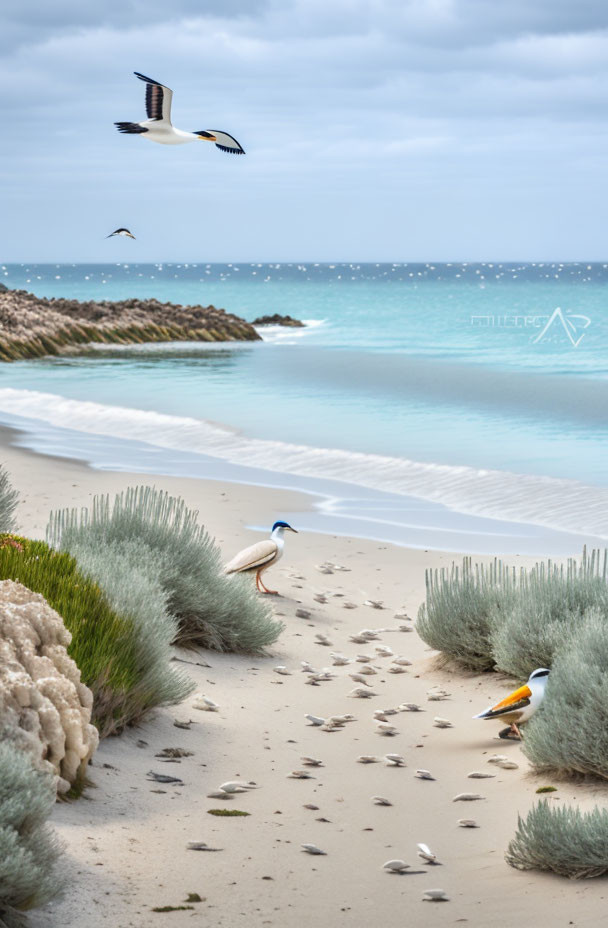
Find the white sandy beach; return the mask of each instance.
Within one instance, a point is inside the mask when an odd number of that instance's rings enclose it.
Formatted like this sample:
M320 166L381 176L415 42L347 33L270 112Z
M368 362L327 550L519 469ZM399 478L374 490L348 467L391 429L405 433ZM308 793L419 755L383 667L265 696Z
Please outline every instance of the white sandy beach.
M349 643L349 635L363 628L397 628L394 613L405 611L414 619L424 596L424 570L461 555L411 550L357 539L302 534L288 537L285 559L265 578L283 594L272 603L287 627L268 658L200 652L180 653L198 688L221 705L218 714L191 709L191 701L153 714L141 727L102 742L89 771L93 786L79 802L57 804L52 821L67 847L71 879L66 896L30 916L33 928L139 928L194 925L302 928L303 924L361 926L380 924L389 928L467 923L478 928L507 928L524 923L552 926L597 926L604 916L607 890L605 881L573 882L536 873L519 873L505 864L503 855L518 819L536 800L535 789L546 782L531 777L518 744L497 740L498 724L473 721L471 716L508 690L513 681L494 675L474 676L438 669L432 653L414 632L386 631L380 641L413 662L404 675L386 673L387 660L378 658L372 684L377 696L368 700L348 698L352 665L334 668L337 678L316 687L305 685L300 660L326 667L331 649L314 643L315 632L326 632L336 650L351 656L374 648ZM50 507L87 505L93 495L147 482L184 497L219 541L227 557L260 536L246 529L249 524L270 524L284 512L306 511L311 498L303 494L212 482L95 471L81 464L31 454L4 444L0 457L22 497L17 519L24 534L43 537ZM425 711L392 717L399 733L391 739L376 734L372 711L406 702L419 703ZM603 796L599 786L557 785L550 802L590 804ZM205 796L225 780L254 780L259 787L224 803ZM334 734L307 725L304 715L354 714L357 720ZM407 767L356 763L358 754L403 753ZM319 757L325 766L311 770L314 780L287 779L288 772L302 767L300 755ZM152 907L182 904L190 892L204 898L190 910L157 915ZM155 756L162 748L185 747L194 755L169 765ZM150 770L183 778L184 786L161 786L145 779ZM425 866L416 856L417 841L431 846L442 866ZM381 864L397 856L413 865L404 876L387 874ZM486 762L495 751L517 761L519 769L501 771ZM217 806L246 810L249 818L216 818L207 813ZM423 903L423 891L439 887L449 894L448 904ZM427 702L427 691L438 683L452 694L443 702ZM316 568L326 560L349 568L326 576ZM186 850L189 841L203 841L220 851L213 853ZM311 857L300 850L306 841L320 846L328 855ZM481 793L483 801L452 802L459 792ZM441 730L431 724L435 715L449 718L455 727ZM460 817L476 819L480 828L466 830L456 825ZM436 781L415 778L416 768L430 769ZM492 779L467 779L474 770L496 774ZM377 793L394 804L383 808L370 800ZM173 720L194 720L190 730L175 728ZM384 601L383 611L363 605L369 599ZM284 664L293 674L281 677L272 670ZM295 617L297 608L311 610L310 620ZM327 593L327 605L312 599L317 593ZM342 608L348 599L357 609Z

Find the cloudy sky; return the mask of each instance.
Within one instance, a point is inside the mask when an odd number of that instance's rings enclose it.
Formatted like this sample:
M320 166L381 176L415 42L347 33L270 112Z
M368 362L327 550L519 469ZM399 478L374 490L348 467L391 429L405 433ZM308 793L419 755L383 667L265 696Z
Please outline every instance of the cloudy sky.
M342 260L607 259L608 108L608 12L603 0L190 0L100 0L3 0L0 10L0 80L1 84L0 261L96 261L135 260ZM144 119L143 84L132 76L135 69L173 88L173 123L184 129L224 128L243 142L246 157L230 156L205 143L169 148L115 132L113 121ZM132 228L138 240L107 240L102 236L121 224Z

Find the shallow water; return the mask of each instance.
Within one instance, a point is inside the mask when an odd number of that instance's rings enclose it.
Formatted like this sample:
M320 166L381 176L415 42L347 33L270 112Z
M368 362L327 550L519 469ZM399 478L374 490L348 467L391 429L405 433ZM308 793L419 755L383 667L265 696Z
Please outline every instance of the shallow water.
M8 365L0 369L0 421L25 428L32 446L85 458L100 466L212 476L308 489L323 498L309 527L423 546L504 553L563 553L608 536L606 459L608 414L606 265L193 265L5 267L0 279L43 295L95 299L151 296L178 303L213 303L252 319L263 313L284 312L310 321L304 330L264 329L264 343L214 346L176 344L101 350L86 358L53 359Z

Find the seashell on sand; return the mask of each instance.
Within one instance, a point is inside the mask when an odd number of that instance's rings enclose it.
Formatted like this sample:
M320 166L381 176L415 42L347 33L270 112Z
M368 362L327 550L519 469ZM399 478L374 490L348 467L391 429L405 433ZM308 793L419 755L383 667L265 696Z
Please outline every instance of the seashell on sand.
M427 711L417 704L413 703L403 703L398 706L398 710L401 711L418 712L422 712Z
M459 827L468 828L477 828L479 827L476 821L472 819L459 819L457 823Z
M404 861L400 859L391 859L383 864L383 869L393 873L401 873L410 868L410 865Z
M497 766L502 769L508 770L509 769L518 769L519 765L516 762L508 760L502 760L497 762Z
M280 675L291 675L291 671L289 671L284 665L280 665L274 668L273 667L274 672Z
M422 843L418 843L417 846L418 852L418 856L422 859L431 864L437 863L437 859L436 856L426 844Z
M314 844L310 844L306 843L301 845L302 849L307 853L313 855L317 855L326 856L326 852L322 850Z
M377 756L371 755L360 755L357 759L357 763L367 764L376 763L380 762L381 758Z
M192 704L193 708L203 711L217 712L219 709L219 705L211 699L203 694L199 693L194 696Z
M307 756L301 756L300 759L305 766L320 767L324 766L323 762L319 759L313 757Z
M405 666L397 665L392 665L387 668L389 673L394 674L398 674L407 673L407 669Z
M464 792L455 796L452 801L470 801L483 800L484 798L482 795L473 793Z
M379 695L371 689L367 689L363 687L356 687L346 695L353 698L369 698Z
M422 899L425 901L440 902L449 901L449 898L444 890L440 889L431 889L424 892Z
M287 775L288 778L305 779L314 778L312 774L308 771L304 770L294 770Z
M376 724L377 726L376 733L380 735L388 737L392 737L398 734L397 728L392 724L381 721L377 721Z
M435 779L429 771L425 769L417 769L415 772L415 776L421 779L430 780L434 781Z
M491 756L487 760L487 762L493 764L497 764L503 761L507 761L508 759L506 755L496 754Z
M494 778L495 775L479 771L473 771L466 775L469 778L481 779L484 778Z
M380 796L372 796L371 798L374 803L378 805L385 806L392 806L392 802L385 798Z
M435 717L433 720L433 726L442 729L453 728L453 723L447 719L440 717Z
M402 755L394 753L390 753L385 755L385 759L388 765L392 766L401 767L406 765L405 760Z

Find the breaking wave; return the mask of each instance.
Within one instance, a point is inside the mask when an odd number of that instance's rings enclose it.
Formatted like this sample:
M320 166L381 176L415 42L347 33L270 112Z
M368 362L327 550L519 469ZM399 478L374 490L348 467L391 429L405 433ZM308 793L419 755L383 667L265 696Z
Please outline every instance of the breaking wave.
M237 464L260 468L273 472L340 481L371 489L415 497L444 505L462 513L536 525L608 539L608 488L591 486L572 480L461 466L421 462L395 457L252 438L220 425L203 420L137 409L70 399L54 394L6 388L0 390L0 412L79 432L125 440L136 440L156 447L204 454Z

